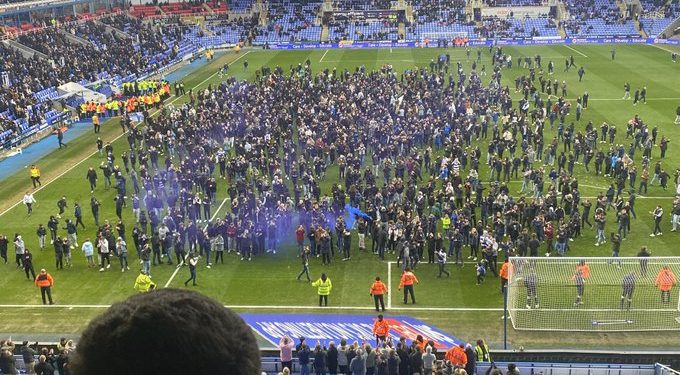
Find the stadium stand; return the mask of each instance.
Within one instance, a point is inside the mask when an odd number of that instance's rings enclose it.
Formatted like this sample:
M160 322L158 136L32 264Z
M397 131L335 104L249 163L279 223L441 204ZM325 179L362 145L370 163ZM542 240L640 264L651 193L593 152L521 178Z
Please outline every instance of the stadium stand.
M676 2L675 3L655 0L646 0L641 1L642 9L642 13L639 18L641 28L651 37L658 37L680 14L680 3Z
M269 13L269 24L265 27L260 28L254 41L258 43L271 42L302 42L319 41L321 36L322 26L315 25L320 3L316 2L301 2L295 3L288 1L281 2L270 2Z
M584 37L613 36L639 36L633 21L624 19L622 14L616 3L606 0L568 0L564 2L565 6L570 13L571 19L561 22L569 36Z
M253 5L253 1L247 0L230 0L228 3L228 8L230 12L237 13L246 13L251 10ZM218 6L218 1L214 1L208 3L212 10L227 10L227 5L224 1L220 1Z
M368 41L398 40L398 26L385 21L381 22L375 21L365 21L357 20L346 23L344 22L333 22L333 26L329 30L329 39L333 41L347 40Z

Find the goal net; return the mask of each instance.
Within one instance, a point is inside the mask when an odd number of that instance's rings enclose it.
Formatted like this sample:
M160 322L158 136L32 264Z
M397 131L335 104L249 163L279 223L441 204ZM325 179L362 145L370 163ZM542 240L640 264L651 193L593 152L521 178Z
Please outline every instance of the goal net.
M584 258L570 257L511 257L510 262L507 295L507 309L514 328L518 330L567 331L647 331L680 330L680 257L588 257Z

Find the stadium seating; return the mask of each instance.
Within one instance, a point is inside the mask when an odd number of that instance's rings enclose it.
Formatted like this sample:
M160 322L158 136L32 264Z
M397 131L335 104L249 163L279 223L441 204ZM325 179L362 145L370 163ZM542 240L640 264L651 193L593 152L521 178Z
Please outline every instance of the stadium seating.
M680 3L676 2L661 2L657 0L643 0L641 3L643 11L639 19L641 26L647 33L651 37L658 37L680 14Z
M260 28L255 39L255 43L274 42L316 42L320 40L322 27L315 24L316 20L316 14L320 6L319 2L311 2L304 4L285 1L286 2L274 2L270 3L269 14L269 25Z
M329 30L329 39L333 41L345 40L370 41L397 40L398 38L398 26L387 22L365 21L364 22L356 21L331 27Z
M183 3L170 3L160 6L161 10L168 15L176 15L183 16L205 12L205 10L201 4L196 4L181 2Z
M229 0L227 5L224 1L220 1L218 7L216 0L208 5L214 10L226 10L228 6L229 12L238 13L247 13L251 11L253 5L253 1L247 0Z
M571 16L571 20L562 21L568 36L581 37L631 36L640 36L632 20L624 20L618 5L614 2L607 0L566 0L564 3Z
M386 9L390 9L397 2L392 0L372 0L368 1L354 0L334 0L333 5L334 9L347 10L367 10Z
M487 5L493 7L500 7L533 6L540 6L545 2L542 0L486 0Z

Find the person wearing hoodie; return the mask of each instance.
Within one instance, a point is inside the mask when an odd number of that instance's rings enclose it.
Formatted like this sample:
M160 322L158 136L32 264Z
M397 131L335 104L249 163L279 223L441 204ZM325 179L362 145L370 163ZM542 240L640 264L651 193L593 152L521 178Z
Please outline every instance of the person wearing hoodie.
M432 374L435 360L436 360L436 356L432 353L432 347L428 345L425 348L425 352L422 356L423 368L424 369L423 374Z
M362 348L356 349L356 354L350 363L349 368L351 375L366 375L366 358L367 358L366 354Z
M22 261L23 261L23 257L25 250L25 243L20 234L16 234L15 237L14 243L15 247L15 259L17 267L17 268L21 268L23 264Z
M349 349L347 345L347 343L345 339L341 339L340 344L338 348L338 361L339 373L342 374L347 374L348 370L348 366L347 353Z
M25 249L25 251L23 257L23 265L24 269L27 279L31 280L35 280L36 276L33 266L32 260L33 258L32 254L29 249ZM29 272L31 276L30 278L29 276Z
M465 369L468 375L474 375L476 372L476 353L474 349L470 343L467 343L465 349L465 353L467 358L467 362L465 366Z
M338 367L338 350L335 345L335 344L332 340L329 344L328 349L326 353L326 364L328 371L330 375L336 375Z

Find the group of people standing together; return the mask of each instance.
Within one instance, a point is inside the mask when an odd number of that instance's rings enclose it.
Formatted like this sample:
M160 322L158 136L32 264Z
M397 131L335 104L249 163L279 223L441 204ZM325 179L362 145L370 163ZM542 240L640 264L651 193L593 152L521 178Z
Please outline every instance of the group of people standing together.
M491 356L487 344L481 339L477 340L475 345L469 343L454 345L438 360L437 347L433 341L427 340L420 335L414 337L409 345L405 336L399 337L395 344L390 336L390 328L383 315L378 315L373 324L373 333L376 339L376 347L367 342L360 343L356 341L350 343L345 339L341 339L338 346L331 340L326 347L317 341L313 348L307 344L305 337L299 337L298 344L289 336L282 337L278 345L280 351L281 369L280 374L288 375L295 371L303 375L314 373L318 375L322 374L365 375L391 375L432 374L438 371L447 370L458 375L475 374L477 362L491 362ZM296 357L298 362L293 365Z
M498 276L498 255L538 255L542 245L548 254L566 255L571 240L583 235L584 225L595 219L598 243L603 243L608 211L613 209L622 233L634 217L636 191L623 196L627 184L635 187L638 149L644 149L639 167L644 171L652 158L646 148L656 142L656 132L637 117L630 127L631 146L600 146L598 139L613 139L610 126L599 135L591 122L581 132L567 119L574 105L563 96L545 95L535 84L543 69L531 67L518 80L517 91L523 93L517 102L501 78L516 69L502 64L507 53L499 47L490 49L493 65L488 76L481 76L475 61L469 71L446 55L438 64L396 72L389 63L372 72L361 66L351 70L325 69L314 74L310 61L289 68L289 75L280 67L260 69L254 83L229 78L218 85L188 93L189 101L178 107L163 107L157 117L144 116L145 126L125 126L128 148L119 155L107 144L100 169L105 178L105 189L114 188L117 225L99 225L100 202L95 196L97 172L87 178L94 192L89 204L98 230L93 246L100 255L100 272L110 268L110 254L118 255L123 273L127 268L127 242L133 245L148 275L152 264L171 263L186 264L187 255L201 254L208 269L232 250L245 262L266 254L275 254L294 231L291 223L298 219L303 231L299 244L309 240L310 258L322 255L324 264L331 263L335 247L350 262L355 235L360 251L370 249L380 258L393 253L404 271L416 269L421 262L440 263L440 276L444 274L447 255L461 268L466 258L474 262L478 283L488 271ZM592 202L582 196L574 171L577 163L586 169L594 158L596 174L612 179L612 188ZM123 219L125 209L131 210L135 222L130 235ZM352 225L341 219L350 208L360 212ZM226 182L227 198L218 206L221 181ZM221 208L228 200L227 213L215 220L214 207ZM673 204L674 230L680 216L680 202ZM511 180L521 180L521 190L510 189ZM658 178L669 175L660 166ZM403 286L415 302L408 284ZM657 215L661 223L663 209Z

